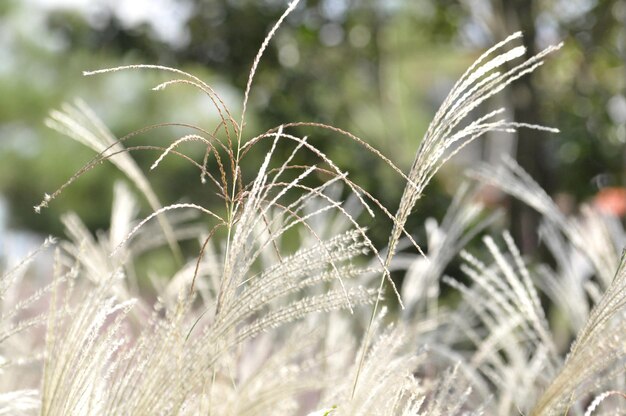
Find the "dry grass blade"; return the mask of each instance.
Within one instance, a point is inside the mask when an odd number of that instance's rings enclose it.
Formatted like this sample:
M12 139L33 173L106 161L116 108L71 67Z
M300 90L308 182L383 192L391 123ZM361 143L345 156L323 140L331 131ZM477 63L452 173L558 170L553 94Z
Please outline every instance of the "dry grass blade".
M54 282L44 285L28 295L21 294L20 290L24 282L24 274L36 256L56 244L56 239L48 238L39 247L30 253L15 266L0 277L0 376L3 372L3 367L12 365L13 360L10 356L13 348L8 341L31 328L45 324L46 314L37 310L36 303L40 301L51 292L54 291L58 282ZM65 279L65 275L58 280ZM9 357L4 359L6 353Z
M403 318L410 320L412 316L416 319L422 319L424 314L428 316L436 316L438 312L438 305L440 293L439 282L446 267L455 256L478 234L494 222L499 216L498 212L481 217L485 212L484 207L476 199L476 189L471 190L467 182L460 187L447 210L444 218L439 225L434 218L430 218L424 223L428 240L428 254L425 258L416 254L414 257L408 254L403 254L403 262L410 261L406 274L402 283L401 292L406 308L402 312ZM396 256L396 262L400 261Z
M244 94L242 114L240 124L241 128L238 135L237 152L237 160L239 157L239 153L241 146L242 131L244 127L248 100L255 74L262 57L267 47L284 20L297 6L300 0L292 0L289 4L287 8L273 26L263 41L253 62L248 78Z
M11 285L14 284L15 280L19 278L19 273L25 269L34 259L40 253L56 243L56 238L48 237L39 247L31 252L16 265L14 267L0 275L0 299L4 298L6 292Z
M532 415L550 415L563 413L569 404L578 400L588 393L598 388L601 380L609 382L616 376L624 373L626 366L626 309L626 252L623 252L619 268L611 284L591 313L585 326L579 333L565 362L563 367L538 401Z
M488 121L503 111L501 109L493 111L462 128L455 131L461 122L476 108L486 100L499 92L516 79L532 71L542 64L546 55L560 48L562 44L551 46L501 74L497 70L512 61L524 55L525 47L518 46L504 52L496 54L498 50L503 48L522 35L518 32L491 48L476 60L457 82L436 114L421 142L408 175L409 181L404 189L389 240L385 268L390 265L406 222L416 203L421 197L425 188L434 175L451 155L445 156L445 151L451 151L452 155L471 141L490 131L496 130L513 131L519 127L556 131L542 126L511 122L504 120ZM383 291L385 279L395 288L389 274L383 274L379 287L379 293ZM378 308L376 301L368 329ZM369 328L365 334L366 344L371 335ZM359 375L358 371L353 385L355 390Z
M466 334L469 341L476 345L476 349L467 364L484 375L498 392L496 404L497 414L508 414L518 409L524 411L531 408L542 387L548 384L546 377L556 373L561 361L536 290L532 284L529 272L509 234L505 233L504 238L510 256L501 251L490 237L483 239L494 261L494 265L487 265L468 253L461 254L467 262L461 269L474 283L469 287L448 277L444 280L463 294L464 303L456 313L457 330Z
M588 209L583 209L583 218L579 220L568 218L560 211L556 204L530 175L510 157L504 157L502 166L494 167L484 164L472 170L468 175L485 183L492 185L521 200L536 210L565 235L577 250L591 261L599 277L606 287L611 281L618 264L619 248L616 248L612 242L606 226L596 213Z
M558 130L535 125L507 122L503 120L488 123L487 120L500 113L503 110L496 110L457 131L453 131L468 114L486 100L500 91L520 76L534 69L547 54L558 49L562 45L552 46L501 74L493 71L524 54L524 48L520 46L494 56L494 52L522 35L518 32L492 48L480 57L459 80L438 111L421 142L408 176L410 182L405 188L396 216L397 222L390 237L388 258L393 257L397 243L401 234L401 229L418 199L422 196L423 190L441 165L440 161L446 151L459 142L463 145L489 131L496 130L514 131L518 127L534 128L552 131ZM487 59L487 63L481 63Z
M150 184L135 162L127 153L123 152L123 146L83 101L78 100L74 106L66 105L63 111L56 111L52 112L46 122L48 126L86 146L99 153L103 152L116 153L108 159L128 177L143 194L153 210L157 211L162 208L161 204ZM172 228L164 216L159 216L158 220L162 227L172 251L180 263L182 256ZM43 201L34 209L38 211L47 206L49 202L59 194L60 190L50 195L46 195Z

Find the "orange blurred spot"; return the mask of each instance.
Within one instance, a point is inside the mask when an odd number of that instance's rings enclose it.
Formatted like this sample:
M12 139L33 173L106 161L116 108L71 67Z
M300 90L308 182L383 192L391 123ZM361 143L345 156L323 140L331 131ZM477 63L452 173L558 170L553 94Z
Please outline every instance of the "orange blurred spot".
M593 199L593 206L602 212L614 215L620 217L626 216L626 188L622 187L605 187L598 192Z

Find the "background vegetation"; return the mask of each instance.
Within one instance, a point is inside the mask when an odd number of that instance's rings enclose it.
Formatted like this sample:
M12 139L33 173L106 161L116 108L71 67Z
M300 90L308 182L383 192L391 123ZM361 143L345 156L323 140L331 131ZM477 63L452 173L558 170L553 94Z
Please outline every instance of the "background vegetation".
M566 43L561 53L547 64L549 68L520 81L503 97L517 121L556 126L563 132L559 136L523 130L519 142L508 134L492 134L465 152L437 177L414 220L419 225L427 215L441 216L458 181L459 168L482 160L497 161L502 153L512 154L567 209L577 202L591 199L602 187L623 187L626 133L626 7L622 1L421 1L324 0L304 2L287 20L259 68L257 87L251 98L250 131L262 131L288 121L319 121L349 130L376 147L406 170L430 119L457 76L480 51L518 29L524 30L526 46L533 52L561 39ZM146 91L164 77L160 74L127 74L84 80L82 70L132 63L153 63L180 67L212 83L237 112L251 60L264 36L285 7L284 1L212 0L158 1L150 6L113 1L9 0L0 5L1 50L0 85L0 192L8 203L10 227L59 234L58 214L74 209L94 231L107 225L113 180L119 176L111 165L93 171L76 183L74 191L37 217L31 209L43 192L56 188L93 155L90 151L46 128L43 121L49 110L79 96L95 109L117 136L158 120L216 120L207 102L193 91L178 91L164 100ZM321 139L317 145L384 203L399 200L402 182L356 145ZM213 195L197 193L193 170L181 162L171 161L150 177L162 200L173 202L191 194L203 205L214 203ZM511 211L511 230L526 253L535 247L534 231L537 220L528 212L514 204ZM172 138L156 133L136 141L165 143ZM136 155L141 166L147 167L149 155ZM374 238L384 244L385 234Z

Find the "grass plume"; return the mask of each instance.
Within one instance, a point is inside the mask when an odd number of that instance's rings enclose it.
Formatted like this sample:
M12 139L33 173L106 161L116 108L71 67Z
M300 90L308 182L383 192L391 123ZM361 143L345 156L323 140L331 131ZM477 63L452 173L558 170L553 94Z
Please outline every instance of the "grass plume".
M623 371L626 360L626 257L620 254L626 234L620 224L586 207L568 218L522 168L509 159L499 168L479 166L469 175L524 200L544 217L539 232L554 261L547 265L522 256L508 231L495 232L498 215L479 203L479 184L462 183L444 218L425 221L426 241L418 240L416 230L407 230L407 221L437 170L467 144L488 132L527 128L556 132L551 128L500 119L503 108L469 119L484 102L520 77L538 68L558 44L527 58L516 32L481 55L455 84L421 140L411 167L406 173L364 140L342 129L313 122L293 122L251 135L245 125L248 101L262 57L284 19L299 5L295 0L272 27L253 60L238 118L211 86L192 74L159 65L134 65L84 72L87 76L112 75L119 71L160 71L172 78L155 86L156 91L190 85L209 98L218 120L211 129L178 122L147 126L117 139L82 101L51 113L48 125L96 151L94 158L35 208L46 208L83 174L108 160L125 174L126 182L116 183L110 229L94 236L74 213L63 217L67 238L57 244L52 239L0 278L0 414L83 415L188 415L207 414L230 415L413 415L592 414L599 410L624 413ZM315 134L301 138L294 132L306 125L359 144L407 182L394 215L317 146ZM131 151L158 151L149 170L176 157L198 170L199 182L215 194L218 202L209 208L191 200L162 205ZM139 281L136 268L143 256L169 246L176 272L153 270L148 283ZM50 246L55 246L54 266L41 287L27 291L29 263ZM392 220L387 247L375 247L363 222L379 215ZM165 146L133 144L134 139L151 131L174 128L185 131ZM403 307L396 317L383 305L386 281ZM149 202L152 212L141 219L135 190ZM183 143L203 146L201 161L187 155ZM405 274L397 287L390 277L391 270ZM263 149L262 160L255 165L250 155ZM560 332L575 340L571 347L563 344ZM460 276L448 265L461 259ZM482 235L482 251L469 248ZM182 252L180 246L195 246L196 252ZM556 329L555 311L565 324Z

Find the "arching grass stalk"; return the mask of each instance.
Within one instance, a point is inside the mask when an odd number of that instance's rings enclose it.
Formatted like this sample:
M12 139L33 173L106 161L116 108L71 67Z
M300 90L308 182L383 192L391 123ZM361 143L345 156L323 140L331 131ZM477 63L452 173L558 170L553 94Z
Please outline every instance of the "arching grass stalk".
M421 198L424 189L441 166L468 143L490 131L498 131L515 132L517 128L522 127L553 132L559 132L555 129L531 124L511 122L502 119L493 120L495 116L503 112L502 108L491 112L461 128L459 124L475 109L489 98L499 92L512 82L543 64L543 58L548 54L560 48L562 44L550 46L537 54L508 69L506 64L524 56L526 50L524 46L518 46L506 50L512 41L521 37L521 32L516 32L481 55L459 79L442 104L428 128L421 142L408 176L409 182L405 186L388 243L388 249L383 268L387 270L395 253L405 224L416 203ZM378 296L375 302L363 342L360 359L355 374L352 392L353 398L357 388L359 376L363 366L372 334L372 328L379 306L384 287L385 275L382 275L378 289Z
M245 117L250 93L255 74L262 57L269 43L284 20L295 8L300 0L294 0L289 5L285 11L274 25L264 40L253 62L248 78L244 95L241 117L237 134L236 149L234 155L234 167L231 194L230 199L227 203L227 235L225 261L229 258L232 235L232 229L234 225L236 213L236 205L235 201L236 193L236 185L241 178L240 159L241 156L243 131L245 126ZM279 138L280 132L275 137Z

